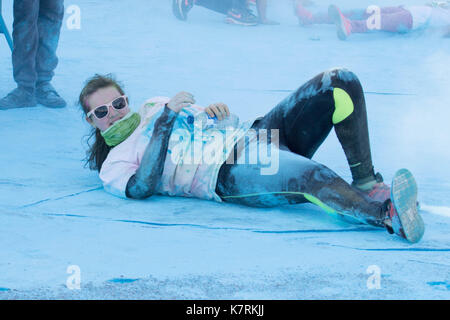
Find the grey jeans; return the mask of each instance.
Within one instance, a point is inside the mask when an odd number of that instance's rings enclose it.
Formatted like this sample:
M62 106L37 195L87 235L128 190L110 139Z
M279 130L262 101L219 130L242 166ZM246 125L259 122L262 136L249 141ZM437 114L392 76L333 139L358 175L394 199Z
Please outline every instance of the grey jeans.
M12 55L13 71L14 80L20 86L33 90L38 82L47 82L51 80L54 75L54 70L59 62L56 54L64 12L64 0L14 0L13 42L14 46Z

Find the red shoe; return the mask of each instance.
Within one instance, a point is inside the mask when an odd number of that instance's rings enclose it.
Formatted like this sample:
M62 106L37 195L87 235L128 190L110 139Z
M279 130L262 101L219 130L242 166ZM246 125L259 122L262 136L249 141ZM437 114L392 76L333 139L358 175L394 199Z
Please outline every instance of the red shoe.
M380 182L376 184L375 185L366 195L374 201L383 202L390 198L390 191L391 191L390 187L383 182Z
M295 14L299 19L299 24L303 26L309 25L313 24L313 17L311 12L310 12L303 6L301 1L296 1L294 5L295 5Z
M350 20L345 17L337 6L333 5L330 5L328 11L329 16L331 20L335 23L337 30L337 34L339 39L342 40L346 40L348 36L352 33L352 29Z
M376 184L372 187L370 189L364 190L359 186L355 185L353 181L352 186L357 189L371 199L375 201L381 202L385 202L386 200L391 198L390 197L391 187L383 182L383 178L381 174L379 173L375 174ZM418 200L417 203L417 207L420 208L420 204Z

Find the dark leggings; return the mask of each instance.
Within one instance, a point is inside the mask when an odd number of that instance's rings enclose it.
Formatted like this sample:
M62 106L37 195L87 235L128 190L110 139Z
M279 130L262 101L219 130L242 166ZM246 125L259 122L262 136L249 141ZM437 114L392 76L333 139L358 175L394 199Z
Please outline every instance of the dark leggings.
M237 146L227 162L222 165L218 177L216 192L224 201L258 207L272 207L287 204L313 202L327 211L349 215L375 226L383 226L382 204L371 200L350 185L329 168L312 160L313 155L328 135L333 127L342 146L349 164L354 182L365 181L374 177L370 148L365 101L361 85L357 77L351 72L344 69L335 69L320 74L305 84L275 107L261 119L253 124L252 128L257 132L263 129L279 129L279 144L278 171L274 174L261 174L261 168L268 167L258 159L257 163L239 163L239 158L244 156L247 151L239 150ZM251 148L251 143L243 142L246 149ZM269 147L271 142L268 138Z

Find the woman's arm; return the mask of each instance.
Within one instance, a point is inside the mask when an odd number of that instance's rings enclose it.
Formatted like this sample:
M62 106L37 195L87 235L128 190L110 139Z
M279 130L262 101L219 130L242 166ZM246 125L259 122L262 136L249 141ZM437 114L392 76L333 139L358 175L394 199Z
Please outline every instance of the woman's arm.
M144 199L149 197L153 194L157 184L160 180L163 172L171 132L175 121L180 110L190 104L195 102L191 94L183 92L177 95L165 106L162 114L156 121L151 139L145 151L139 167L135 174L129 180L126 187L126 196L130 198L139 199Z
M162 114L156 121L151 140L144 153L140 166L137 171L129 180L126 187L126 196L130 198L143 199L152 195L158 182L160 179L163 171L170 135L176 118L178 114L165 106Z

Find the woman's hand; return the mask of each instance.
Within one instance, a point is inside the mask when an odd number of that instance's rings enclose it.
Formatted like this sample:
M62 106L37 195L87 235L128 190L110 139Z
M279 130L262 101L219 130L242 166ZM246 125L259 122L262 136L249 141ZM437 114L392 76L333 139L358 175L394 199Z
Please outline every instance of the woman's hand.
M176 112L179 113L183 108L195 103L195 100L192 94L187 92L180 92L174 96L167 104L167 107Z
M215 103L213 104L212 104L205 109L205 113L206 111L210 117L212 117L216 116L218 120L220 120L224 119L230 115L230 113L227 105L223 103Z

